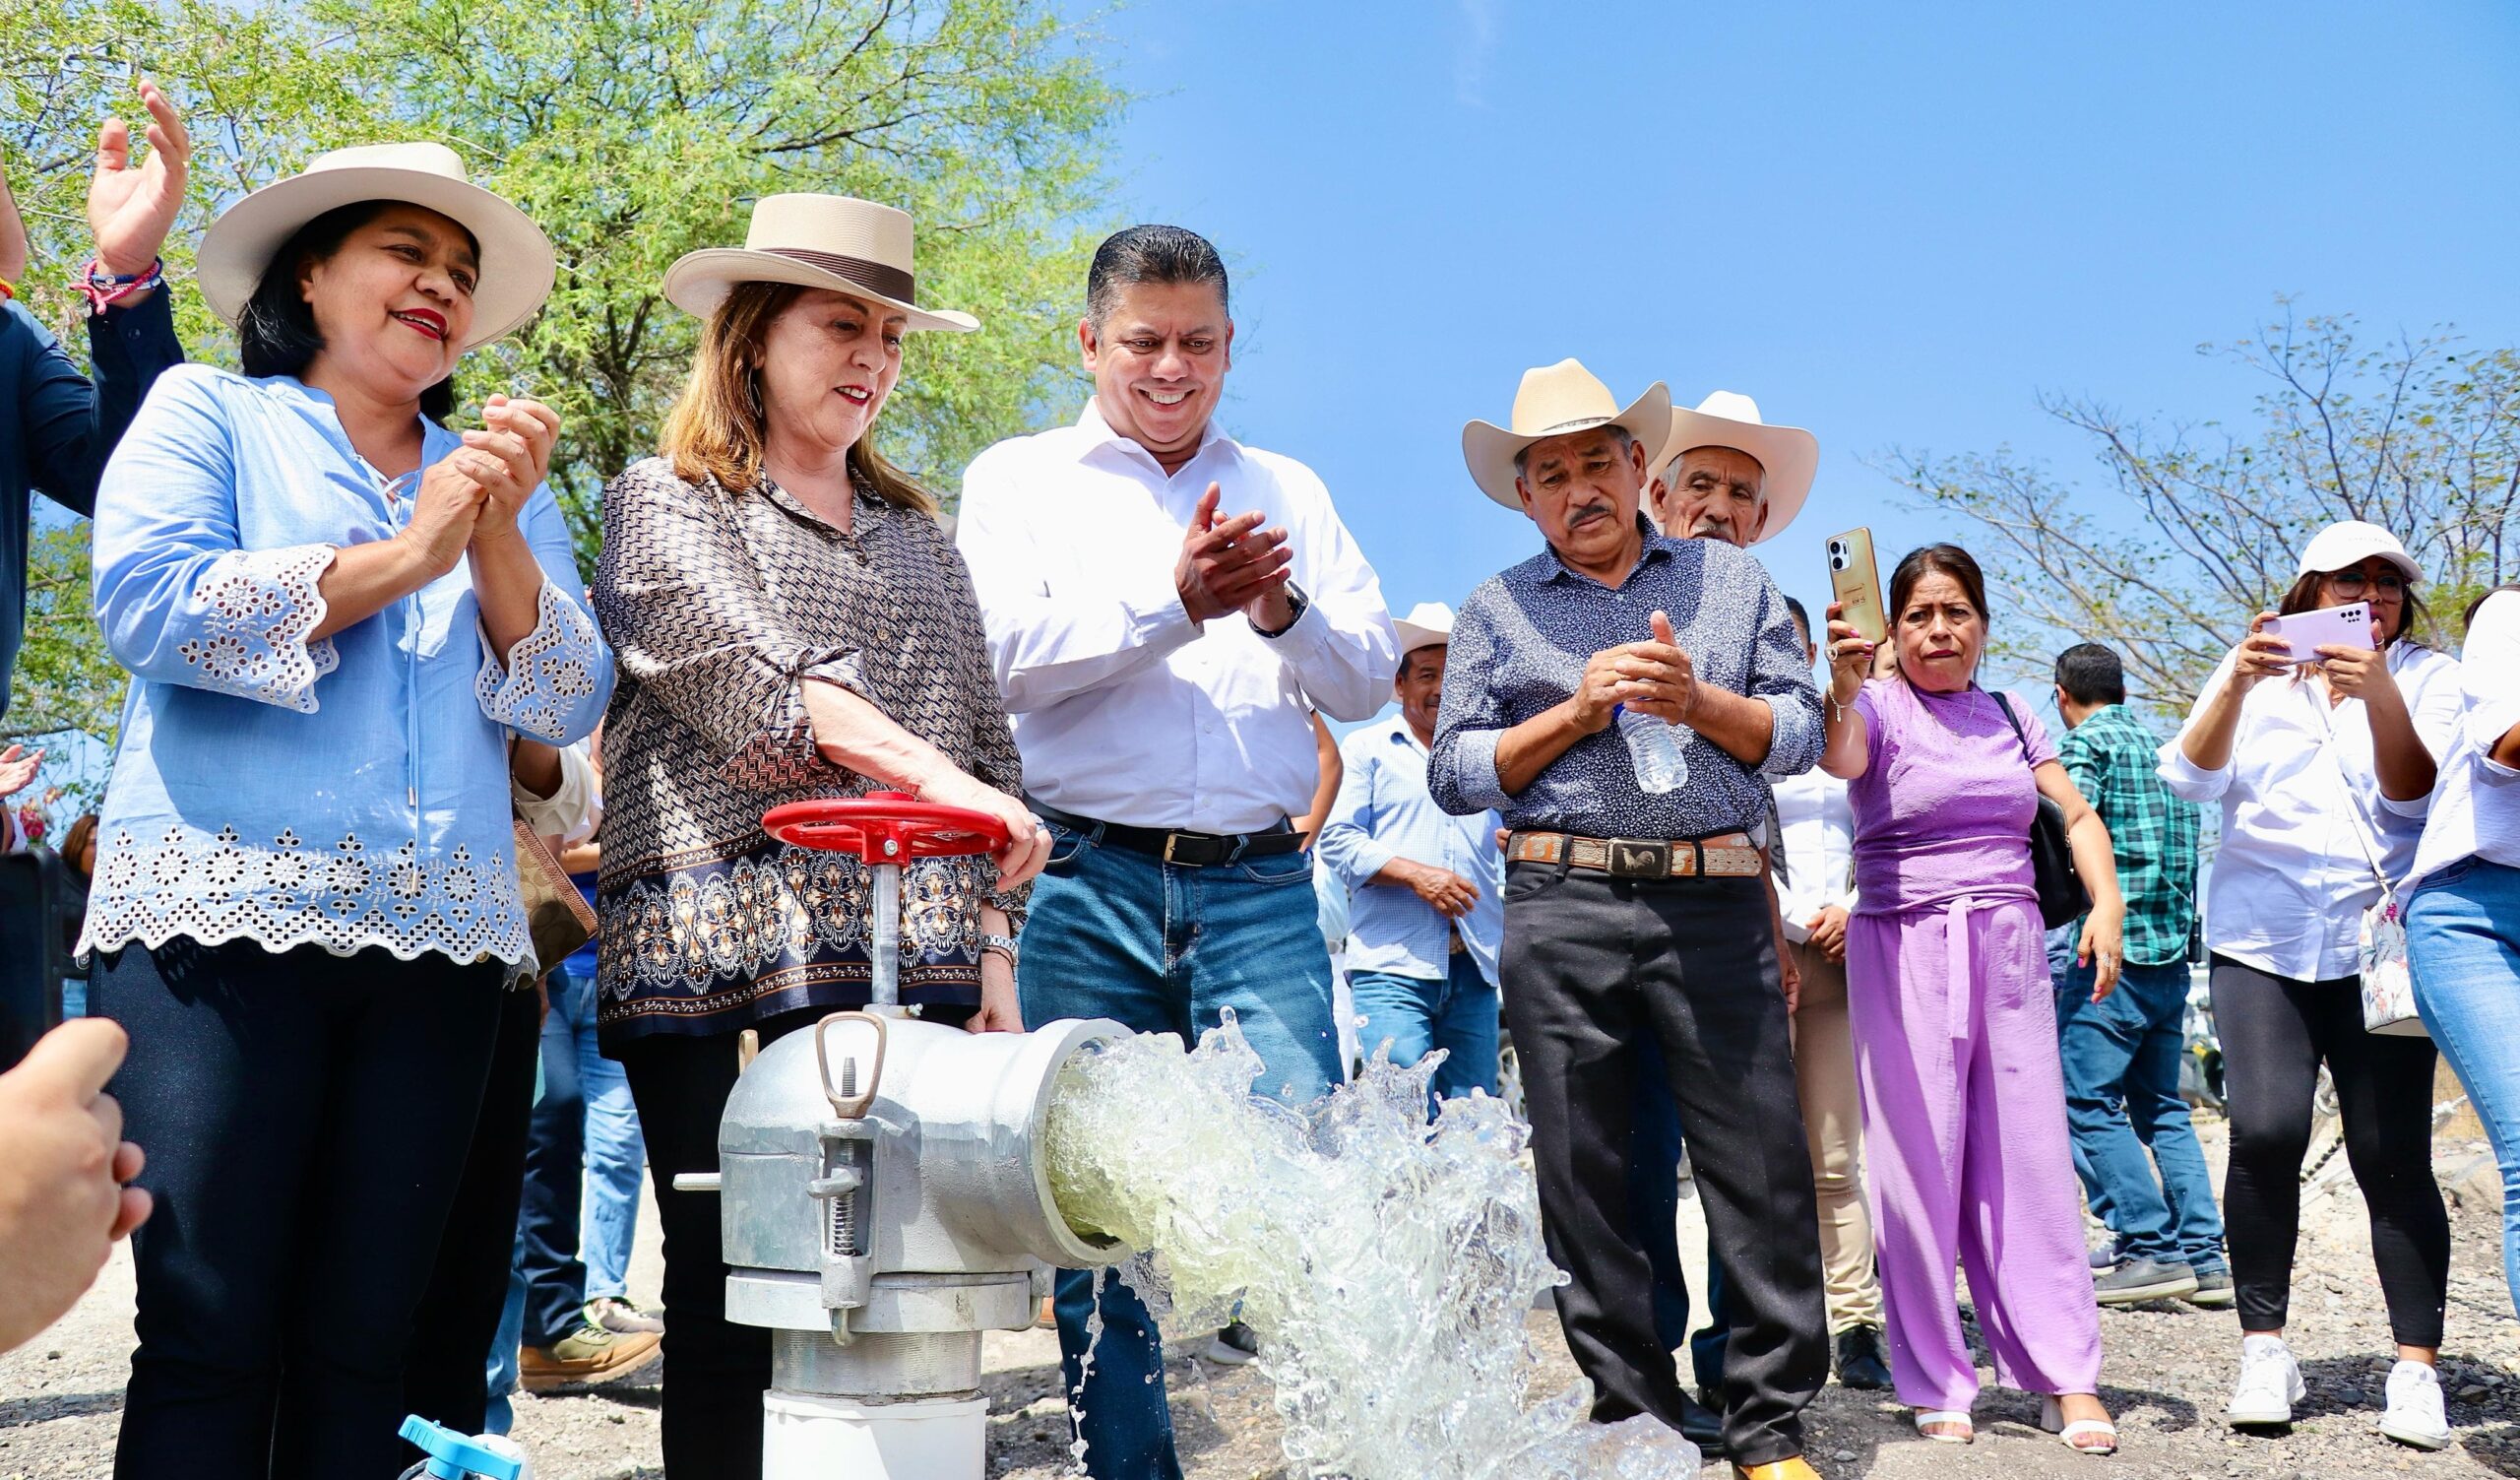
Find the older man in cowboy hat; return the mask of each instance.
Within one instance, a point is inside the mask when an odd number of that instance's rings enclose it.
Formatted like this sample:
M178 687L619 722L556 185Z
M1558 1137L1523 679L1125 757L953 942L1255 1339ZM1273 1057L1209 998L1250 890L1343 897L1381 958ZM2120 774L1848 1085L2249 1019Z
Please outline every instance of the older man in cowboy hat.
M1774 835L1766 838L1784 943L1782 964L1795 983L1796 1064L1821 1211L1821 1242L1836 1373L1846 1385L1871 1390L1891 1385L1881 1347L1882 1303L1873 1267L1873 1240L1861 1174L1860 1129L1844 964L1844 934L1851 893L1845 877L1845 786L1815 769L1775 784ZM1658 523L1668 537L1714 539L1745 549L1782 534L1807 500L1818 461L1817 440L1807 429L1766 424L1752 397L1719 389L1692 410L1675 407L1648 498ZM1676 1187L1637 1188L1640 1219L1652 1241L1676 1211ZM1700 1379L1723 1370L1721 1334L1694 1344ZM1656 1256L1658 1286L1676 1279L1677 1254L1649 1246ZM1709 1295L1722 1324L1721 1276L1710 1259ZM1797 642L1809 651L1811 635L1797 624Z
M1462 440L1472 476L1488 496L1531 517L1547 548L1480 585L1457 617L1428 784L1439 804L1458 813L1496 807L1509 827L1502 966L1506 1013L1524 1068L1546 1244L1572 1280L1558 1295L1569 1349L1595 1385L1597 1422L1648 1412L1678 1429L1683 1400L1673 1362L1635 1292L1647 1283L1647 1260L1623 1202L1639 1041L1652 1035L1667 1058L1676 1103L1693 1130L1696 1177L1732 1287L1724 1439L1740 1472L1761 1478L1805 1476L1798 1415L1828 1370L1814 1208L1773 933L1748 923L1765 914L1760 854L1747 832L1765 815L1764 778L1807 770L1819 753L1820 712L1782 596L1753 559L1719 542L1668 540L1641 517L1649 452L1669 435L1669 395L1660 383L1622 408L1597 378L1572 359L1525 373L1509 427L1471 421ZM1651 749L1677 744L1682 768L1647 764Z
M1345 772L1318 844L1319 861L1352 891L1348 968L1364 1053L1387 1047L1392 1063L1411 1066L1438 1049L1448 1055L1430 1078L1430 1101L1499 1090L1497 962L1501 936L1501 861L1494 839L1495 813L1454 816L1435 806L1425 775L1443 687L1453 611L1441 603L1422 603L1395 623L1403 658L1394 685L1399 715L1350 734L1341 747Z

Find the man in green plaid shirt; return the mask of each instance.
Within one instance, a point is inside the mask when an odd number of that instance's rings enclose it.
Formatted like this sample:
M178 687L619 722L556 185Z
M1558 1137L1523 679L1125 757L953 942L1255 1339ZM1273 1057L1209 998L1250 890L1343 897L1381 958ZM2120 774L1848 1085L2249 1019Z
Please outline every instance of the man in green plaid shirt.
M2066 960L2057 980L2060 1050L2075 1157L2092 1208L2116 1234L2116 1263L2095 1279L2101 1304L2127 1304L2181 1296L2200 1306L2230 1307L2234 1293L2211 1181L2179 1089L2190 938L2195 923L2200 809L2173 796L2155 774L2160 740L2126 706L2121 662L2112 649L2086 642L2061 653L2055 666L2056 703L2070 730L2058 746L2059 760L2108 827L2126 908L2124 968L2115 993L2095 1004L2092 970Z

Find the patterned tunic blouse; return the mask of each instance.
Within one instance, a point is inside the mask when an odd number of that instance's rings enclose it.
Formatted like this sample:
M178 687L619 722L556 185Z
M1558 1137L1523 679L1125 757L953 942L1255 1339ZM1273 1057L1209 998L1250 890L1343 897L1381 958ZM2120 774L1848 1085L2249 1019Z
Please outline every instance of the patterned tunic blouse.
M759 826L764 811L793 802L863 795L879 785L819 755L799 688L809 676L846 686L987 784L1020 797L1021 766L994 682L971 579L936 519L857 491L850 533L842 533L765 478L751 493L681 481L662 458L635 463L606 488L595 607L620 667L603 740L606 788L599 885L599 1032L610 1042L652 1033L724 1034L792 1008L860 1006L870 997L870 876L854 857L776 843ZM991 862L978 857L918 861L904 871L900 983L904 1002L976 1003L979 997L978 911L985 900L1020 918L1021 894L997 893Z

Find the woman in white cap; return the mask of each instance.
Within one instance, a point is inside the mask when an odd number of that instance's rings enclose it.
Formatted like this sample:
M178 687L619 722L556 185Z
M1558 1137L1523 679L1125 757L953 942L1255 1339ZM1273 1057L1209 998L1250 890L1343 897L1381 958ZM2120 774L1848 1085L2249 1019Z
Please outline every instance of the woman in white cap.
M976 330L971 316L918 306L907 214L845 196L785 194L758 203L745 248L696 251L668 270L664 295L706 322L689 379L653 458L634 464L606 487L596 607L622 663L621 692L605 731L606 804L598 896L598 1042L625 1066L657 1183L718 1166L718 1126L738 1069L736 1035L752 1028L762 1043L870 998L866 872L856 859L781 844L762 832L761 814L779 804L895 789L998 816L1012 837L1000 856L914 862L902 882L900 999L971 1030L1021 1030L1012 966L1026 884L1047 855L1048 837L1023 806L1020 762L993 677L973 585L925 491L876 452L869 436L903 370L909 330ZM676 1478L759 1473L771 1333L727 1321L717 1199L669 1196L660 1205L667 1255L663 1459Z
M2435 1049L2427 1039L2366 1032L2361 985L2361 918L2408 871L2458 710L2458 665L2414 638L2424 621L2417 564L2387 530L2352 520L2331 525L2311 540L2276 611L2260 613L2206 685L2181 733L2161 749L2160 774L2173 792L2194 803L2222 803L2221 840L2208 886L2205 915L2213 1005L2224 1057L2232 1139L2224 1210L2242 1339L2241 1370L2226 1415L2236 1427L2286 1425L2304 1393L2300 1368L2283 1340L2299 1223L2300 1170L2312 1130L2312 1097L2322 1062L2335 1082L2350 1163L2369 1208L2375 1260L2398 1353L2380 1431L2417 1448L2439 1448L2449 1436L2434 1362L2442 1335L2450 1238L2429 1156ZM2297 663L2278 618L2367 602L2371 642L2318 645L2316 661Z
M467 182L460 160L435 144L343 150L235 203L209 228L198 257L203 296L240 328L242 375L187 364L161 377L104 473L94 533L97 619L115 656L135 675L101 821L85 943L97 954L91 1003L129 1030L132 1048L116 1086L160 1214L137 1244L138 1345L124 1406L117 1475L368 1477L399 1469L404 1346L473 1128L504 995L533 971L510 822L510 733L561 744L592 731L610 689L610 662L585 605L561 514L543 482L557 418L536 403L492 397L479 431L449 430L450 377L465 351L511 331L536 311L554 277L551 247L521 210Z

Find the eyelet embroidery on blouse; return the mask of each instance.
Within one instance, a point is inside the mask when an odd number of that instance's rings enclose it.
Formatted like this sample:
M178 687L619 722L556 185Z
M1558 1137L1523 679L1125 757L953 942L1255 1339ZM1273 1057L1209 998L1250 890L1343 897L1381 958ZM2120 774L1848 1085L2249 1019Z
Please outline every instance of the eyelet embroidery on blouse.
M202 634L181 644L176 651L196 670L196 686L306 713L318 711L315 680L337 670L339 658L330 637L310 642L305 638L328 613L318 583L338 551L334 545L312 545L261 550L234 550L213 558L200 579L192 599L206 611Z
M677 872L664 881L645 877L603 900L598 937L606 942L598 974L606 997L625 1001L638 989L706 992L715 981L759 976L786 958L811 956L818 949L862 948L870 933L871 881L861 862L844 855L778 843L765 855L737 860L721 873ZM974 954L978 935L979 877L975 859L918 860L904 870L900 955L904 965L946 953Z
M214 833L176 824L155 843L143 843L122 829L100 840L94 887L79 951L105 950L136 942L153 949L179 935L208 945L248 938L275 952L312 943L341 954L380 946L404 961L436 952L463 963L492 958L515 965L532 961L514 862L501 850L481 859L461 844L439 859L426 858L413 838L380 852L352 833L328 846L311 845L286 828L267 844L249 842L230 824Z
M492 720L550 743L561 743L571 702L597 692L596 669L601 649L595 622L546 580L537 595L536 626L513 648L504 667L486 632L482 633L483 662L474 683L483 713Z

